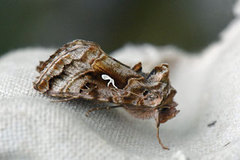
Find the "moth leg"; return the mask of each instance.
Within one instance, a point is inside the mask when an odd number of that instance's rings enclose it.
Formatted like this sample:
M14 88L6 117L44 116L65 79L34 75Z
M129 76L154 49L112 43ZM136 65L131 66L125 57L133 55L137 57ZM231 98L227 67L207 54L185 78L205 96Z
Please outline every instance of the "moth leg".
M75 97L69 97L65 98L56 100L51 100L51 102L64 102L69 101L77 98Z
M102 110L106 109L109 110L114 108L123 107L119 105L117 106L111 106L103 107L99 107L93 108L88 110L85 115L88 117L91 112L98 110Z
M165 146L164 145L161 140L159 134L159 129L160 125L158 125L157 128L157 138L159 142L159 143L162 147L164 149L169 150L169 148Z
M157 114L155 114L155 118L157 130L157 138L159 143L163 149L169 150L169 148L165 146L164 145L161 140L159 134L160 123L161 119L160 121L161 114L160 114L158 109L156 110Z

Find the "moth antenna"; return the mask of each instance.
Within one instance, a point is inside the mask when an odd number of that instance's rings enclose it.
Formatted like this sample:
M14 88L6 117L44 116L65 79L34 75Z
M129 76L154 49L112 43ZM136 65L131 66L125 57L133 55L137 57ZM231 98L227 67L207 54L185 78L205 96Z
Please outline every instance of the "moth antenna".
M85 114L86 117L88 117L91 112L98 110L105 110L103 109L109 110L114 108L123 107L120 105L116 105L118 106L113 106L99 107L93 108L88 110Z
M60 99L56 100L51 100L51 102L64 102L72 100L77 98L79 97L69 97L67 98Z

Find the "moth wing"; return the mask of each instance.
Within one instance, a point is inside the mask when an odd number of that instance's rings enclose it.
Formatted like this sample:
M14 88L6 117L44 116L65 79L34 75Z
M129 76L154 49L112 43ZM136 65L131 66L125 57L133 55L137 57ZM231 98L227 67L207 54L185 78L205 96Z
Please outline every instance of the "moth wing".
M70 75L66 74L71 71L67 66L59 76L52 79L51 82L51 90L48 91L48 94L52 96L60 96L69 97L73 96L77 98L96 99L103 101L107 101L112 102L113 97L117 95L118 89L122 89L128 84L128 80L132 78L143 77L138 74L127 66L108 56L102 51L98 58L92 59L92 63L90 67L85 72L79 72L73 76L69 77ZM63 85L60 83L66 83ZM77 67L75 70L78 71Z
M55 52L53 55L51 55L49 59L44 62L40 62L40 64L37 68L37 70L40 74L33 83L35 89L43 93L47 92L47 91L52 89L51 86L51 82L54 78L55 83L59 84L55 86L58 88L64 85L65 82L70 81L73 76L78 73L83 73L91 69L91 65L90 64L92 59L97 58L101 53L100 47L95 43L93 42L81 40L76 40L74 41L66 44Z
M104 55L97 59L96 59L92 65L93 70L97 73L101 75L104 74L109 76L114 81L117 88L122 89L128 84L129 79L134 78L138 78L142 77L142 76L132 69L124 64L123 64L115 59L104 54Z
M114 95L116 95L117 89L122 89L129 84L129 80L143 77L135 71L140 71L141 65L140 63L136 66L134 70L111 57L104 53L100 47L100 46L92 42L81 40L76 40L65 45L61 48L56 51L48 60L44 62L40 62L40 64L37 68L37 71L40 72L40 76L36 80L34 83L34 88L42 93L46 93L51 96L69 98L76 98L97 99L103 101L111 101ZM107 78L103 79L103 75L107 76Z
M100 78L100 75L96 74L96 72L90 70L79 74L74 77L69 81L59 81L59 79L58 78L54 78L51 82L51 89L47 91L47 94L51 96L69 98L75 99L79 98L92 99L96 99L102 101L110 101L111 103L113 97L115 93L114 88L111 86L108 87L107 84L108 81L106 82ZM60 85L60 83L64 83L64 85Z

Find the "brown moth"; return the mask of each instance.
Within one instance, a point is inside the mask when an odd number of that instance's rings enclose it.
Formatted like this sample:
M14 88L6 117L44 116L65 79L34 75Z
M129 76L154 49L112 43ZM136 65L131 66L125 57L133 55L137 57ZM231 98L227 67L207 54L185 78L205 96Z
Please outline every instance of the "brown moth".
M118 107L122 107L133 116L137 118L144 119L155 118L157 130L157 137L162 148L167 149L160 140L159 133L159 129L160 123L163 123L172 118L179 112L176 108L177 104L173 101L176 91L170 84L169 79L169 70L167 64L162 64L156 67L148 74L142 72L142 67L141 63L136 64L135 66L131 68L124 64L109 56L101 49L99 45L93 42L82 40L74 40L56 51L47 61L41 62L37 69L40 74L33 83L35 89L50 96L62 98L63 101L81 98L88 99L92 99L104 102L109 102L117 105L91 109L85 114L87 115L91 112L96 110L117 108Z

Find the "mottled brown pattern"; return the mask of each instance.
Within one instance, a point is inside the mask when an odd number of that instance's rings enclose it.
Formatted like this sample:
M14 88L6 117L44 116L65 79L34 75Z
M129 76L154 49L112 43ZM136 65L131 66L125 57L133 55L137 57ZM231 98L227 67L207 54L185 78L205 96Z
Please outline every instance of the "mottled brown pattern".
M95 110L122 107L135 117L143 119L155 118L157 129L157 139L164 149L169 149L163 145L159 137L159 125L174 117L179 112L176 108L177 104L173 101L176 91L170 84L169 79L169 70L167 64L162 64L156 67L148 74L142 72L142 67L141 62L135 65L132 69L104 53L100 46L93 42L82 40L76 40L66 44L55 52L47 61L41 62L37 69L40 74L33 83L34 88L39 91L48 95L55 97L63 98L63 100L68 100L82 98L99 100L97 101L110 102L116 104L115 106L109 106L102 108L92 108L87 114Z

